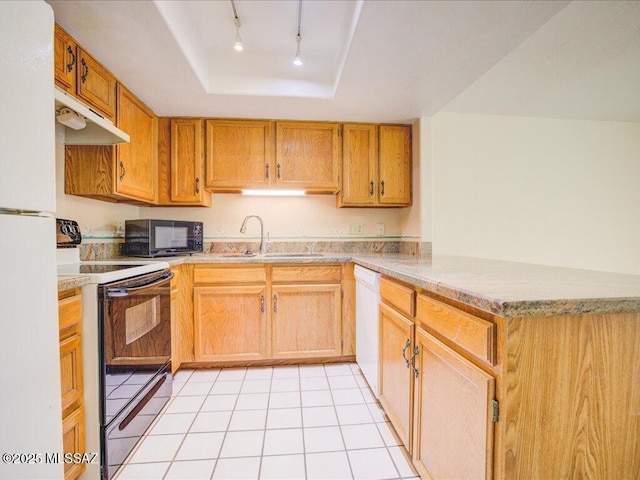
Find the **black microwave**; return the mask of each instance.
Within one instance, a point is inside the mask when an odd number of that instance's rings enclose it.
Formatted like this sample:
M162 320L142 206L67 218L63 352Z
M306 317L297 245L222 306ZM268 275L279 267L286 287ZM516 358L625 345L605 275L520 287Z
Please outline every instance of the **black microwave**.
M124 254L129 256L152 257L177 255L199 253L203 253L203 222L140 219L125 221L125 233Z

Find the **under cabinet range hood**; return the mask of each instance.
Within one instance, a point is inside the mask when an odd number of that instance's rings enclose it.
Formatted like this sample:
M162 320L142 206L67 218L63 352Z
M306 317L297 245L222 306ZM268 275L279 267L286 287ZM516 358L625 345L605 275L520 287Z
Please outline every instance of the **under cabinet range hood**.
M92 110L75 98L62 90L56 86L54 90L56 117L68 117L69 121L65 118L59 122L67 126L65 134L65 145L112 145L130 142L130 136L126 133L114 126L111 122Z

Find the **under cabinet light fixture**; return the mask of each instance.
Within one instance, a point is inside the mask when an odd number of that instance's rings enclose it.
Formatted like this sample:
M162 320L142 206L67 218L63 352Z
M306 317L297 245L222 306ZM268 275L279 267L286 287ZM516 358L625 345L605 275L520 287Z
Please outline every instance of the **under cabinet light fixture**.
M302 4L302 0L298 0L298 8L297 31L296 40L297 44L297 48L295 56L293 63L296 66L302 66L303 64L301 53L300 45L301 41L301 24Z
M278 190L256 189L242 189L242 195L251 196L305 196L306 194L305 190Z
M234 15L234 24L236 28L236 33L235 38L234 49L239 52L243 51L244 48L240 34L240 29L241 23L239 18L237 12L234 0L231 0L232 7Z
M86 121L85 117L72 110L68 108L62 108L59 112L56 118L58 122L66 126L75 130L80 130L86 127Z

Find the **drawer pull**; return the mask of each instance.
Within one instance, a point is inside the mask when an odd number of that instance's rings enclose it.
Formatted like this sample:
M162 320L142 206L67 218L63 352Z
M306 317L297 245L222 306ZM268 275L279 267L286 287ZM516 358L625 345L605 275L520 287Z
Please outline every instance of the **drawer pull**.
M74 66L76 62L76 58L72 48L68 44L67 49L67 50L71 57L71 59L70 63L67 64L67 71L70 72L73 70L73 66Z
M264 313L265 311L265 300L264 295L261 295L260 298L260 309L261 313Z
M407 368L409 368L410 364L409 358L408 360L405 355L405 351L409 348L411 343L410 340L411 339L407 339L405 344L402 350L402 356L405 362Z
M415 346L413 355L412 356L410 360L411 366L414 372L415 377L417 378L419 373L417 368L415 366L415 359L416 357L419 353L419 347L417 346Z

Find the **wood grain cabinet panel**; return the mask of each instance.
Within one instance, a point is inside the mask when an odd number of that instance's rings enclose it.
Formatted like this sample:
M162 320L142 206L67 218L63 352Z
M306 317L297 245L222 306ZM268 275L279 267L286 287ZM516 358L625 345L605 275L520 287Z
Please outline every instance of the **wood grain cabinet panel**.
M77 59L77 45L73 38L63 29L57 24L55 24L54 31L54 72L55 84L59 87L72 95L76 95L76 81Z
M284 285L272 287L272 326L273 358L305 358L339 356L341 352L341 285Z
M411 127L396 125L379 125L379 180L378 203L385 206L406 206L411 204Z
M494 425L492 421L491 407L495 392L495 379L418 327L416 331L416 346L419 352L415 360L415 367L418 372L415 388L415 431L413 451L414 463L422 477L435 480L456 479L465 480L493 479L493 439Z
M205 187L215 192L234 191L244 188L264 188L271 185L275 173L273 164L274 152L274 122L268 121L246 120L224 120L212 119L206 121L206 176Z
M310 193L336 193L340 188L342 145L340 135L340 124L336 123L304 122L276 122L276 157L275 186L294 189L303 189Z
M118 108L116 125L130 135L130 143L113 146L65 146L65 193L114 202L122 201L147 205L157 203L157 185L158 171L157 118L152 111L123 86L118 84Z
M380 392L379 399L404 445L410 450L412 443L413 413L413 397L414 375L409 360L412 355L414 342L414 325L412 321L381 302L379 313L379 325L380 339L379 350L380 354L379 385Z
M90 106L95 108L107 118L111 120L115 119L116 109L116 78L84 49L79 46L77 50L76 88L77 96ZM129 134L130 132L119 127Z
M201 287L194 287L195 362L207 362L242 360L256 360L268 358L268 327L267 318L268 300L265 286L221 286Z
M203 122L199 119L171 119L171 126L171 201L177 203L192 203L199 204L203 203L204 187L203 135Z
M82 357L82 297L79 290L59 293L58 309L60 348L60 362L62 406L61 416L63 435L63 447L65 453L85 453L85 418ZM78 478L85 470L85 464L64 463L64 480L72 480Z
M413 317L415 313L415 290L400 284L385 277L380 279L380 293L381 297L384 301L409 317Z
M140 100L122 85L118 83L118 106L116 125L131 136L130 142L116 146L117 158L117 167L116 192L132 198L152 203L157 202L157 174L158 170L157 155L157 116Z
M377 204L378 186L378 130L375 124L344 124L342 132L343 140L343 157L342 161L343 171L342 189L338 197L338 206L373 206Z

